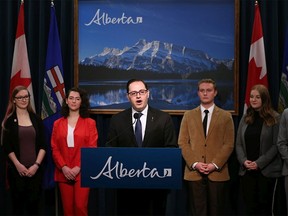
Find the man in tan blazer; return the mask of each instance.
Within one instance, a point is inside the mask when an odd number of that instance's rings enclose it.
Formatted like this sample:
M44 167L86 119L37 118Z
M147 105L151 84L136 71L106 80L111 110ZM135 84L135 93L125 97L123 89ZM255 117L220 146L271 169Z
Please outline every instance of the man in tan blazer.
M224 214L227 182L230 178L229 175L227 162L234 147L234 126L231 114L227 111L221 109L214 104L214 99L217 94L217 90L216 83L211 79L203 79L198 82L198 93L201 103L199 106L192 110L185 112L181 124L178 142L179 146L182 150L182 154L186 164L185 168L184 179L188 181L189 193L189 204L193 215L220 215ZM206 132L207 135L205 137L203 122L207 121ZM207 120L204 120L207 111Z

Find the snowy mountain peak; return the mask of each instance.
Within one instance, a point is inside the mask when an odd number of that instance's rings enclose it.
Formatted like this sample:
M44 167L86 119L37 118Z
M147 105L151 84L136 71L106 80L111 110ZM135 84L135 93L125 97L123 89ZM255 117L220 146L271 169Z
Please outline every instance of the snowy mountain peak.
M233 59L225 60L215 59L202 51L192 49L184 46L158 41L147 42L145 39L141 39L132 46L125 46L122 50L115 48L104 48L102 52L91 57L88 57L81 61L80 64L88 65L103 66L120 69L128 70L132 69L141 70L148 70L166 73L186 73L207 71L216 69L218 65L222 63L230 69L232 68Z

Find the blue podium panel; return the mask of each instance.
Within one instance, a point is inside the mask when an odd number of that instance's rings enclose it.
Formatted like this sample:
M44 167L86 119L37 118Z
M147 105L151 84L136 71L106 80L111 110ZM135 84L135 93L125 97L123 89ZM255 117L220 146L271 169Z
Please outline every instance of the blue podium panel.
M100 147L96 148L82 148L81 153L81 187L100 188L145 188L180 189L182 186L182 159L181 150L177 148L113 148Z

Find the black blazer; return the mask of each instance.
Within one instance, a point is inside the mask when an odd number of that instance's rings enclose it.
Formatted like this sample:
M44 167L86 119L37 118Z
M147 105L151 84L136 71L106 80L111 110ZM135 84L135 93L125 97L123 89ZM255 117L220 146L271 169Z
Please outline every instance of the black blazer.
M145 133L142 145L145 147L178 147L176 135L175 130L171 116L169 114L157 109L148 106L147 119ZM110 128L107 139L106 144L107 147L138 147L134 134L132 122L132 108L130 108L112 116L110 123Z
M18 134L18 121L17 116L15 111L7 120L5 124L5 128L3 131L3 147L4 151L7 156L13 151L18 159L20 158L19 135ZM36 155L37 155L40 149L44 149L46 152L46 146L44 134L44 126L42 121L40 117L33 113L29 113L30 118L33 126L35 128L36 134L36 143L35 141ZM13 167L15 167L12 161L9 159L9 164Z

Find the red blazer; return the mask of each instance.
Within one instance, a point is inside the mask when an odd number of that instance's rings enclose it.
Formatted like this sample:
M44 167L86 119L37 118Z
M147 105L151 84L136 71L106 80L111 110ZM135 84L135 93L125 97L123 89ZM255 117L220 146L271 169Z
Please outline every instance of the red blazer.
M56 166L55 171L55 181L67 182L67 180L62 172L62 167L66 165L71 168L77 166L81 167L81 147L97 147L98 134L96 126L96 122L90 118L81 118L80 116L75 127L74 134L74 147L68 147L67 142L68 122L67 118L62 117L54 122L51 140L52 156ZM80 175L76 176L76 181L80 180Z

